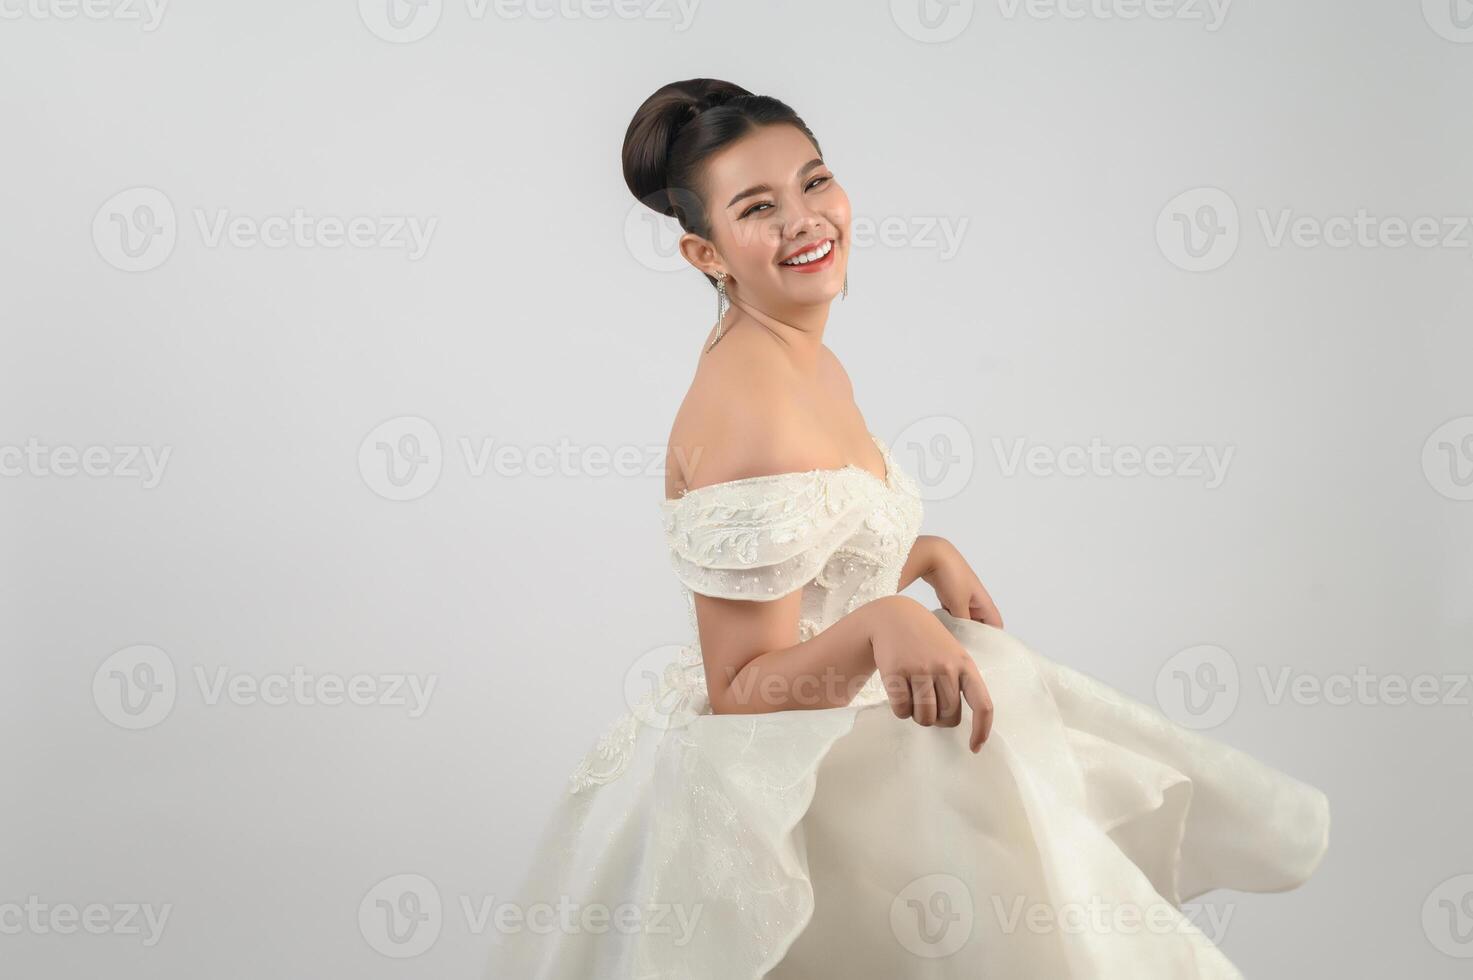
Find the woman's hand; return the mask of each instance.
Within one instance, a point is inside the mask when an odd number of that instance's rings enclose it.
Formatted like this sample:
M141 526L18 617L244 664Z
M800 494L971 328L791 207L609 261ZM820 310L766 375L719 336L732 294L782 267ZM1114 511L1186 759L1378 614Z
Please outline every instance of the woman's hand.
M929 536L929 569L921 574L921 579L932 586L939 602L948 613L957 618L974 620L1002 629L1003 625L1002 617L990 595L976 574L954 546L944 538Z
M922 726L956 727L960 724L964 699L973 712L969 749L976 754L990 733L993 717L993 704L974 657L929 609L909 597L897 595L879 598L868 604L876 615L869 635L876 665L896 718L912 718Z

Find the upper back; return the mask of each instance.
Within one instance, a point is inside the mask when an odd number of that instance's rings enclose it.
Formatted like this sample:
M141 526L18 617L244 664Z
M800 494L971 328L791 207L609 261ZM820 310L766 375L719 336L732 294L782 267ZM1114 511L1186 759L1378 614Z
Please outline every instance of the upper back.
M730 331L713 350L702 355L689 389L675 417L667 445L665 498L676 499L683 491L736 479L799 471L842 464L844 450L830 439L835 411L857 414L847 376L830 350L824 346L815 378L797 371L777 343L762 330Z

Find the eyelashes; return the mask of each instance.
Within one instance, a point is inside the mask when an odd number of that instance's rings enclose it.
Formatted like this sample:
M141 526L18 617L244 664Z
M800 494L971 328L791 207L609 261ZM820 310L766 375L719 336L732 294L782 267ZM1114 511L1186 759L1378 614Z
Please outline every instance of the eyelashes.
M812 179L805 187L805 191L814 189L816 186L820 186L829 182L833 179L831 175L821 175ZM745 218L765 207L771 207L770 202L757 202L752 205L741 213L738 220Z

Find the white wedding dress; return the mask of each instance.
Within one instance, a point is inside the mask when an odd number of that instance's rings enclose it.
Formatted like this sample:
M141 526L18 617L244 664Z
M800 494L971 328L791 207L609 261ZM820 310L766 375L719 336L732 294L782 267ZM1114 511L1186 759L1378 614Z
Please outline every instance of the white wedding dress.
M876 672L858 697L845 707L745 715L711 714L698 644L687 646L654 691L615 724L576 769L545 830L522 890L510 897L527 919L497 928L488 975L493 980L893 980L923 978L1191 980L1242 976L1178 906L1215 887L1267 893L1292 888L1310 876L1328 846L1328 804L1321 792L1165 718L1161 713L1030 650L1006 632L936 610L935 614L977 661L995 704L994 728L979 754L968 752L969 712L957 728L924 727L893 716ZM755 477L702 487L660 503L672 566L685 588L695 635L694 593L760 601L803 589L797 640L810 638L867 600L893 593L923 516L917 486L873 435L887 465L885 480L858 466Z

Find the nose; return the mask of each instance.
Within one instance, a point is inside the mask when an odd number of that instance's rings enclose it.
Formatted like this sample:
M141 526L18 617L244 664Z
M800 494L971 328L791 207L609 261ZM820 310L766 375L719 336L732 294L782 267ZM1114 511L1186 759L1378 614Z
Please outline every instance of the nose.
M824 225L817 214L800 205L795 209L784 223L783 236L785 242L798 240L805 235L810 238L818 238Z

